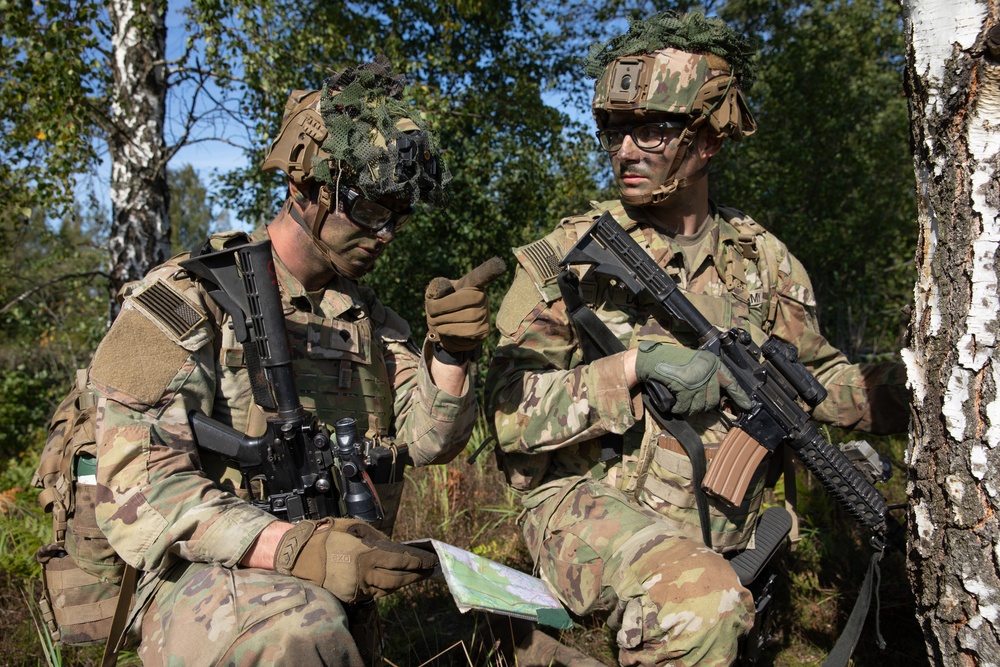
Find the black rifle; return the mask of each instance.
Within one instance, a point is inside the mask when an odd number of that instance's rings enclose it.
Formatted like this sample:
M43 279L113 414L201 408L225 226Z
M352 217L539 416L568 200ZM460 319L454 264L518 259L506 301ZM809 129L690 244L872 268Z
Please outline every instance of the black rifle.
M183 269L203 280L211 297L230 315L237 340L242 344L255 402L267 413L267 426L263 436L248 436L199 412L191 412L190 420L198 446L238 463L251 503L286 521L348 516L371 522L383 519L383 511L365 465L370 442L359 438L354 418L340 419L335 425L336 447L332 445L329 435L301 405L295 384L280 294L277 287L270 241L263 241L198 255L179 263Z
M822 437L797 399L814 407L825 399L826 391L799 361L794 346L772 337L761 348L754 344L749 333L739 329L723 331L712 325L679 290L674 282L608 213L604 213L583 235L559 264L593 264L595 273L616 280L635 295L646 293L671 316L693 328L702 349L716 354L751 400L751 407L743 412L713 460L703 485L708 491L733 503L741 502L750 477L762 459L782 445L789 446L841 506L859 523L871 531L873 544L880 552L887 544L904 550L903 528L889 515L885 498L854 466L846 456ZM667 414L670 404L658 406Z

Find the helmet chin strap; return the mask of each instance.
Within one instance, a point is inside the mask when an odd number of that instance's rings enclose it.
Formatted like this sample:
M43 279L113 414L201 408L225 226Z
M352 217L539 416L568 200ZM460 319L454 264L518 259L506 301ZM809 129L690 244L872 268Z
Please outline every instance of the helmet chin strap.
M703 114L690 123L683 131L678 140L678 145L668 171L666 182L651 192L643 195L628 195L620 191L622 201L628 205L637 206L658 205L664 203L682 189L704 178L707 174L708 168L707 164L697 172L681 179L675 177L699 129L707 121L707 116Z
M319 232L330 208L331 201L329 191L326 186L321 186L318 198L318 208L317 213L311 226L306 222L300 212L293 204L293 199L300 205L309 200L300 193L296 193L287 200L285 206L289 214L306 232L313 246L338 274L352 280L356 280L362 277L365 272L361 271L344 261L342 257L319 239Z

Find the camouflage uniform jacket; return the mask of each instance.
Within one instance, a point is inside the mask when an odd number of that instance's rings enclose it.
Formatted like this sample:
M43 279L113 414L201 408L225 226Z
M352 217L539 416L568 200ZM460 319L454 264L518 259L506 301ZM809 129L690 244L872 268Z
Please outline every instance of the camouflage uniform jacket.
M194 409L245 432L254 431L250 381L226 314L220 312L202 285L178 269L179 255L126 288L121 312L97 351L91 372L92 383L100 393L98 424L98 523L122 559L142 571L162 572L180 560L235 566L273 516L240 499L238 470L194 445L187 414ZM394 437L397 444L407 443L415 465L445 462L456 456L468 439L477 412L470 380L460 397L441 391L431 382L426 359L411 343L408 323L377 300L371 290L338 276L319 292L308 293L275 255L276 274L283 300L299 394L304 407L329 424L353 412L366 436ZM235 236L239 233L212 237L215 248ZM268 238L263 225L250 236L254 241ZM175 305L165 318L162 303Z
M690 477L690 464L681 446L644 411L637 389L628 389L620 354L586 363L556 282L557 264L584 230L606 209L674 279L694 305L717 327L747 329L759 345L771 334L796 346L801 360L829 392L829 397L812 413L814 418L837 426L884 433L905 430L908 417L903 367L897 364L853 365L818 332L814 296L805 269L774 236L737 211L713 206L709 221L692 244L663 234L647 223L642 210L612 201L596 204L589 214L563 220L551 235L514 251L519 263L513 284L498 311L497 326L502 336L487 378L487 402L494 417L503 465L514 488L533 489L542 481L550 482L523 501L530 508L550 496L557 480L580 476L605 480L665 517L679 529L700 537ZM650 307L607 280L597 281L587 267L572 267L579 273L583 299L627 348L634 348L647 338L696 348L695 333L682 323L654 319ZM711 500L713 544L722 551L746 544L760 504L765 469L763 465L744 502L736 508ZM703 440L709 460L735 416L725 403L722 407L687 419ZM624 435L624 457L601 462L601 437L608 433Z

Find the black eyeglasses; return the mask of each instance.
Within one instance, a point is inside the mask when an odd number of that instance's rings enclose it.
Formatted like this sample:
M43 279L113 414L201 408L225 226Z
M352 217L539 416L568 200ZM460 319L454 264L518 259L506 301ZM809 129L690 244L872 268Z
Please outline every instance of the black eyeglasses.
M360 193L352 188L346 187L340 190L341 197L344 204L344 212L352 222L375 233L382 231L388 224L392 223L394 230L398 231L407 224L412 214L412 209L399 213L363 197Z
M688 124L684 121L677 120L643 124L631 127L615 127L598 130L596 134L603 150L610 153L614 153L621 149L625 136L630 136L633 141L640 149L651 150L660 146L667 139L678 135Z

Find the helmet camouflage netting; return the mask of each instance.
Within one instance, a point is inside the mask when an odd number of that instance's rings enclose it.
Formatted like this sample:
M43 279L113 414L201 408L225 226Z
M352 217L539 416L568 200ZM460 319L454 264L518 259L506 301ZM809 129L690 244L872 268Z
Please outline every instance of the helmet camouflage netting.
M438 205L444 198L444 190L451 177L440 156L440 149L417 112L401 98L406 81L403 76L392 73L386 58L380 56L376 60L332 75L324 85L320 102L320 112L329 133L321 147L329 156L314 157L314 178L331 185L346 177L370 200L388 194L413 201L419 199Z
M733 73L744 91L749 90L757 78L753 59L754 51L749 40L718 19L709 19L699 12L691 12L679 17L675 12L667 11L644 20L631 20L627 32L604 43L594 43L584 61L585 73L592 78L600 78L608 64L623 56L652 52L664 48L671 48L690 53L711 53L723 59L732 67Z
M438 144L415 108L403 101L402 92L406 82L402 75L393 74L385 56L378 56L375 61L332 74L321 90L298 90L292 92L286 105L281 127L261 165L264 171L281 170L296 184L314 180L326 185L335 196L338 186L356 187L366 199L373 200L387 194L411 201L422 200L435 205L442 204L451 175L443 161Z

